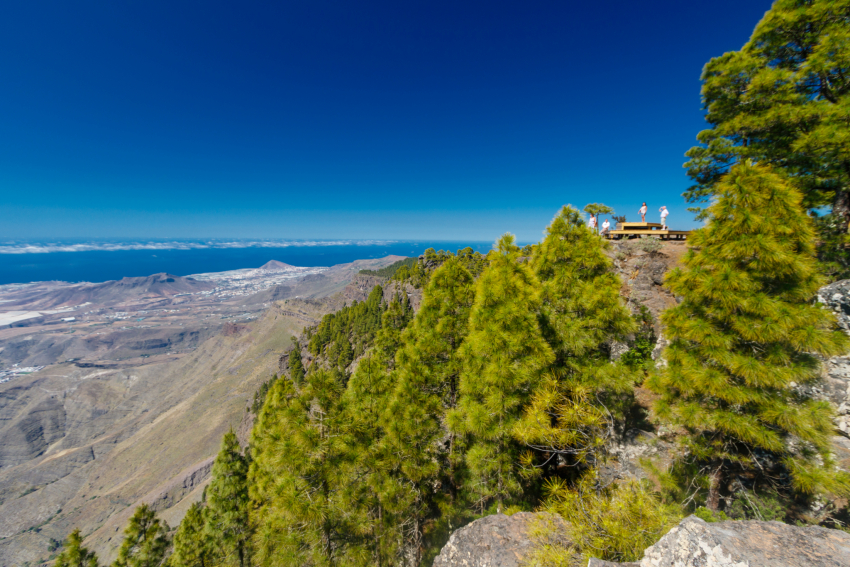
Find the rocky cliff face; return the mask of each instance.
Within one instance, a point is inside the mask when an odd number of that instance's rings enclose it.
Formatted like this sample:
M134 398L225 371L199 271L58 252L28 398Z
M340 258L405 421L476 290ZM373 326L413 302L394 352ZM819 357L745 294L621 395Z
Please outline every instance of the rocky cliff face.
M484 517L454 532L433 563L433 567L517 567L523 564L538 544L567 540L570 527L559 516L543 513L520 512L509 516L501 514ZM546 541L540 541L532 535L535 530L546 530Z
M850 534L842 531L815 527L796 527L777 522L733 521L709 523L691 515L673 528L654 545L645 550L642 561L634 563L620 563L591 559L587 567L847 567L850 563ZM512 516L496 515L482 518L455 532L434 562L434 567L514 567L524 564L539 545L551 542L537 539L535 527L544 523L550 539L569 540L569 526L560 519L544 513L519 513Z
M746 521L742 522L732 521L709 523L691 515L674 528L657 543L646 550L639 566L649 567L843 567L850 565L850 535L842 531L815 527L796 527L777 522Z
M797 527L778 522L736 521L708 523L691 515L647 551L640 563L616 563L592 559L587 567L827 567L850 566L850 533L818 527ZM509 517L497 516L483 518L454 533L434 564L440 567L464 567L520 564L534 548L535 543L529 535L528 525L534 522L534 513ZM621 292L633 310L643 303L656 319L656 333L664 337L658 318L663 310L675 304L676 298L662 287L666 272L676 264L687 249L683 244L667 243L657 252L645 252L632 243L614 243L610 253L624 285ZM850 355L830 358L824 361L822 381L806 388L804 394L831 401L837 411L836 429L842 434L832 438L836 455L844 468L850 468ZM645 477L639 459L649 456L663 461L671 456L675 448L670 432L662 428L654 432L633 430L624 432L609 449L615 459L600 472L611 477ZM835 313L840 327L850 334L850 279L831 284L820 290L817 300ZM638 399L648 410L651 405L651 395L638 390ZM569 538L568 525L560 537ZM661 338L657 350L664 346Z

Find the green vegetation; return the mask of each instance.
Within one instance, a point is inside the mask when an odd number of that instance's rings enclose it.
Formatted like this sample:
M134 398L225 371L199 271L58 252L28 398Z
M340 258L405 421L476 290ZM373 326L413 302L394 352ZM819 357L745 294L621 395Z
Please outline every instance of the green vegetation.
M213 542L209 532L205 530L205 514L201 503L196 502L188 510L175 534L173 542L173 553L169 559L169 567L211 567L213 563Z
M850 493L850 475L838 469L829 445L833 430L831 406L806 392L820 374L822 357L847 353L850 342L837 328L833 314L812 301L825 279L848 272L847 227L850 217L850 148L847 135L850 0L778 0L743 49L712 60L705 68L703 95L711 130L703 131L686 167L696 183L685 195L692 204L713 203L700 212L710 222L692 235L682 266L668 274L665 286L679 301L660 315L668 345L659 361L651 360L657 337L653 316L644 305L625 305L607 244L585 225L579 210L567 205L553 220L541 242L520 249L510 234L503 235L488 254L426 250L421 260L410 258L368 274L390 279L367 297L328 315L294 341L288 374L268 381L254 399L255 423L244 454L232 431L225 436L204 501L192 506L174 535L171 566L428 566L453 530L485 514L535 509L558 515L571 524L571 541L540 544L531 565L574 565L580 559L634 560L687 512L706 519L804 520L798 509L815 495L837 499ZM653 397L654 425L681 444L662 471L649 461L641 462L655 483L604 479L613 437L635 427L636 398ZM140 506L129 523L116 567L160 565L168 548L167 528L148 506ZM68 565L94 565L75 531L60 559ZM652 256L661 253L661 242L648 238L620 250L618 262L637 250ZM408 292L422 289L421 309L414 315ZM590 214L613 214L610 208L594 202L583 209ZM813 220L808 212L829 204L833 212ZM313 355L308 367L301 357L302 345Z
M163 563L170 544L168 536L169 528L167 524L158 518L154 510L146 504L142 504L135 511L124 532L124 539L118 553L118 557L112 567L159 567Z
M418 258L406 258L396 262L378 270L370 270L366 269L358 271L361 274L387 278L392 278L398 270L404 267L409 269L414 267L418 263Z
M590 557L603 557L609 560L622 562L639 561L645 549L652 545L681 519L679 506L660 503L648 483L631 480L602 487L594 474L587 474L574 487L558 479L552 479L546 486L547 496L545 510L559 515L570 524L571 541L565 544L550 544L539 548L529 562L531 567L568 567L576 564L575 556L581 557L581 563L586 565ZM543 526L541 535L545 536L547 528Z
M424 252L424 261L416 264L411 269L401 268L392 279L409 283L416 288L422 288L426 286L431 272L451 258L457 258L461 265L475 277L479 276L485 267L487 262L486 256L474 251L471 246L457 251L457 255L443 250L436 251L431 247Z
M568 205L555 217L533 259L533 266L543 285L543 303L538 315L542 331L555 356L544 379L536 390L522 422L516 433L524 442L546 454L558 454L563 465L592 464L610 435L612 411L623 405L623 396L631 393L635 378L629 366L620 361L611 363L609 346L612 341L625 341L636 325L619 295L620 280L612 271L612 262L606 255L607 244L585 228L581 213ZM525 465L533 466L530 453Z
M82 537L79 529L75 529L68 537L63 550L56 558L55 567L98 567L97 555L82 546Z
M846 235L850 216L850 145L846 132L850 111L850 76L847 72L850 50L847 34L850 3L846 0L777 0L766 14L742 49L712 59L703 70L703 103L710 128L698 134L699 145L688 152L687 172L696 183L684 194L688 201L700 205L718 194L719 182L730 167L750 159L772 165L777 171L793 179L802 194L802 206L810 210L829 205L833 212L823 228L834 227L838 235ZM848 251L843 250L833 268L839 277L848 277ZM834 263L835 248L830 246L831 255Z
M466 437L468 444L466 462L469 472L466 487L474 506L482 513L490 503L495 503L498 514L508 505L519 502L525 490L522 480L524 469L519 458L523 448L514 437L514 431L545 368L554 360L552 350L543 337L535 315L540 306L539 282L527 264L517 262L520 250L515 246L513 235L506 234L497 243L493 257L479 279L476 287L475 302L470 313L469 334L458 353L464 363L459 385L460 399L456 408L448 416L450 432Z
M810 303L821 282L814 257L814 231L801 206L802 196L787 181L764 166L742 164L734 167L715 189L719 200L706 211L711 222L692 236L692 247L684 258L684 269L676 269L666 278L669 289L684 300L662 316L670 344L664 354L669 366L650 381L650 386L662 397L656 407L659 416L687 429L685 440L691 459L702 464L708 477L707 508L718 510L722 490L732 470L765 470L769 461L780 463L794 490L808 494L819 491L848 492L850 481L845 474L836 472L828 441L833 428L829 403L801 397L795 386L810 383L819 377L820 364L815 355L829 356L847 352L848 338L836 328L833 314Z
M308 334L308 350L315 356L322 355L331 365L344 371L355 358L361 356L372 343L380 327L384 308L383 301L383 289L377 285L364 302L355 302L334 314L326 315L315 329Z
M253 401L247 410L256 415L258 414L270 389L278 379L277 373L268 380L262 383L259 389L254 393Z
M212 479L205 492L207 501L204 529L213 545L213 552L219 565L237 565L243 567L250 564L252 531L248 518L249 504L247 478L248 470L248 459L243 455L234 431L230 430L223 438L221 449L214 463L211 475Z
M708 518L785 518L792 500L816 491L844 493L850 484L835 468L826 442L831 429L829 405L805 397L790 384L806 384L818 375L818 356L845 352L848 340L836 330L832 314L810 303L819 285L812 222L801 207L802 197L787 179L763 167L743 164L717 185L718 199L708 212L712 222L696 234L683 266L668 276L669 290L683 299L662 316L668 338L667 365L658 373L651 357L656 340L653 316L640 304L632 315L623 301L607 243L587 228L578 209L563 207L540 243L521 251L510 234L502 237L488 255L429 251L414 268L424 286L420 310L414 317L407 293L386 296L379 285L366 299L326 316L302 336L314 358L306 369L297 345L290 353L289 375L269 382L251 436L250 451L243 455L232 432L225 437L204 504L192 508L175 534L172 566L193 565L429 565L452 531L483 514L542 508L571 522L574 534L567 545L542 544L531 564L564 565L593 556L613 560L632 560L686 513L695 511ZM664 472L644 463L662 489L631 481L601 482L599 473L614 434L629 427L636 412L634 388L644 382L658 393L655 411L665 424L681 427L684 450ZM612 362L614 344L630 347Z
M303 381L305 374L301 353L301 346L296 337L292 337L293 348L290 352L289 360L290 378L294 383L299 384ZM266 399L264 395L262 399Z

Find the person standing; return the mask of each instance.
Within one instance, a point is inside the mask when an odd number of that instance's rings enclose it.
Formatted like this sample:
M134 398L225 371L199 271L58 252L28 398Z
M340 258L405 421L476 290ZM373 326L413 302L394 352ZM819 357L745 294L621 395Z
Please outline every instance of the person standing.
M639 209L639 213L641 217L641 222L643 223L647 222L645 220L645 216L648 210L646 203L647 202L643 202L643 206Z
M591 214L588 223L588 227L594 232L596 232L597 221L596 216L595 216Z
M602 235L604 236L608 236L609 231L610 227L610 223L608 219L605 219L602 225L601 224L602 231Z
M669 214L669 212L666 207L667 206L663 206L659 209L661 218L662 229L666 229L667 227L666 223L666 219Z

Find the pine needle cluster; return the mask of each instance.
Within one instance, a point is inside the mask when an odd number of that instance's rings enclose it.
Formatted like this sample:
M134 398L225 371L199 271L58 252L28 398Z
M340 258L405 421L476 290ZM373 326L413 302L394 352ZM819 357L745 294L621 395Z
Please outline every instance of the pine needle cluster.
M516 435L534 449L548 455L548 462L554 464L580 465L594 460L613 432L613 420L621 401L617 398L630 393L636 378L630 368L621 362L610 362L610 345L615 341L624 341L636 328L633 318L619 296L620 280L612 270L612 260L605 254L607 246L585 226L581 214L573 207L565 206L551 223L533 258L533 268L542 283L542 306L539 311L540 327L555 356L516 430ZM533 466L533 454L526 453L526 466Z
M829 443L832 427L829 403L805 397L797 387L818 380L820 365L817 356L839 355L847 350L847 337L836 328L833 315L811 302L822 282L814 258L814 235L811 223L801 207L802 195L785 179L761 165L745 164L735 166L717 188L717 202L708 209L709 225L692 235L691 248L683 260L684 267L668 274L666 286L683 301L662 316L670 344L663 354L668 367L649 384L662 397L655 408L661 418L670 420L688 430L687 446L693 458L706 464L711 480L707 506L716 510L725 478L732 470L761 468L769 458L780 460L791 477L794 489L808 494L820 490L843 491L850 487L844 475L835 474Z

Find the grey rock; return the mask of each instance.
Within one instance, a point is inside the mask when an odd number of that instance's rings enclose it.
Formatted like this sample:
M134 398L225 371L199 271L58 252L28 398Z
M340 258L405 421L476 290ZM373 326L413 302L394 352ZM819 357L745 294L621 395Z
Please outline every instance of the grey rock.
M835 313L839 326L847 332L850 332L850 280L841 280L820 288L817 299Z
M632 562L626 563L622 563L606 561L594 558L591 558L588 563L588 567L639 567L641 564Z
M620 359L622 355L629 351L629 346L625 343L616 341L612 341L609 346L610 354L610 360L615 361Z
M846 436L850 436L850 356L836 356L824 360L824 370L822 379L818 383L801 385L798 389L802 394L818 399L826 399L832 402L836 408L835 426ZM850 335L850 280L842 280L820 288L816 299L835 314L839 327Z
M509 516L500 514L484 517L454 532L433 563L433 567L518 567L539 542L528 534L532 528L542 525L552 528L551 533L543 543L566 543L568 539L568 525L560 516L544 513L519 512Z
M639 566L647 567L850 567L850 534L841 531L815 527L796 527L777 522L743 521L732 521L709 523L691 515L669 532L657 543L646 550Z

